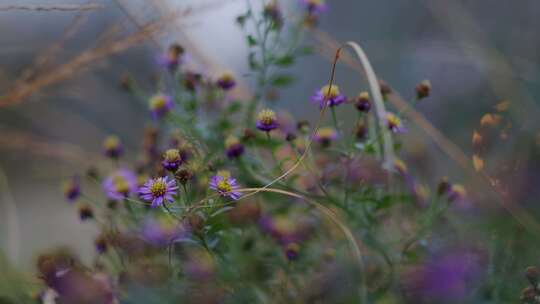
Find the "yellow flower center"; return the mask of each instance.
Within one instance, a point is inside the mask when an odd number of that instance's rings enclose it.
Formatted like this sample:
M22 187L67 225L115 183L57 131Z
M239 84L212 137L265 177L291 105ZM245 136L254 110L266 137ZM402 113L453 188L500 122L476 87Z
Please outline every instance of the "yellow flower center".
M240 143L239 139L237 137L233 136L229 136L225 141L225 148L229 148Z
M117 192L125 194L129 192L129 185L127 181L123 176L118 175L113 177L113 184Z
M116 136L110 136L106 138L103 145L106 150L110 150L115 149L120 146L120 141L118 137Z
M166 100L165 96L160 94L160 95L153 96L150 100L150 108L155 110L156 109L164 108L166 105Z
M260 111L258 115L258 120L263 124L268 125L272 124L276 119L276 115L274 111L267 109Z
M327 127L323 127L318 130L318 136L323 139L329 139L335 136L335 131L333 128Z
M151 185L150 190L153 196L156 197L164 196L166 192L167 186L165 182L161 180L157 180Z
M228 73L225 73L221 76L220 76L219 80L224 82L228 82L233 80L233 78L232 74Z
M387 113L387 117L388 125L391 127L397 127L401 126L401 120L395 115L391 113Z
M177 161L181 158L180 153L178 149L170 149L166 151L164 156L165 160L172 162L173 161Z
M339 87L336 85L332 85L330 88L330 85L325 85L320 89L320 93L327 99L333 98L337 97L340 93Z
M223 178L222 180L218 182L217 186L218 190L224 192L228 192L232 191L232 186L229 182L227 178Z

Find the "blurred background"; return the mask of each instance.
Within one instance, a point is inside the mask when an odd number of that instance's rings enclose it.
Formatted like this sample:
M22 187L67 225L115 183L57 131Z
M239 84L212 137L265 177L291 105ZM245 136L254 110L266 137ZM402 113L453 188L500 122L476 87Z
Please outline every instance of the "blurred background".
M123 76L130 74L149 95L155 92L156 58L170 43L179 42L187 49L189 66L211 75L231 71L244 83L235 93L239 99L250 95L245 37L233 20L247 9L245 0L140 0L81 1L69 0L14 1L0 0L0 246L14 264L29 269L37 251L65 244L87 257L93 250L88 238L96 233L91 224L80 224L74 207L70 209L63 197L61 181L76 173L82 174L91 163L100 159L101 142L107 135L118 134L126 145L128 159L135 158L145 123L150 119L145 104L132 98L119 84ZM540 2L532 0L512 1L468 0L329 0L329 8L317 29L306 35L305 40L316 48L315 54L299 61L291 70L297 79L294 85L281 91L274 107L289 110L295 118L315 120L319 109L310 105L309 98L315 90L328 81L333 53L339 44L349 40L356 41L364 47L378 76L397 92L389 102L397 111L415 97L414 87L422 80L429 79L433 87L432 96L418 104L417 111L407 111L404 117L409 132L403 137L403 154L420 180L433 187L444 175L469 187L471 206L463 206L464 220L478 220L476 208L491 216L521 223L525 229L537 229L539 186L538 140L540 49ZM505 99L510 105L503 118L512 125L496 136L478 152L471 143L473 131L479 128L481 118ZM336 82L347 95L354 96L368 86L355 61L344 60L338 66ZM488 178L474 172L471 156L480 152ZM297 0L279 0L287 15L294 17L299 7ZM338 111L339 117L347 121L351 114Z

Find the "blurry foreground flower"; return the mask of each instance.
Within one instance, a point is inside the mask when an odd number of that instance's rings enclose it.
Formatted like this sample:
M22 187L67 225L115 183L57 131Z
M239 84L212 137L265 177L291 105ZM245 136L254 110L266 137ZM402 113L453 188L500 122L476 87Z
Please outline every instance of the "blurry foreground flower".
M345 102L346 101L346 97L340 93L339 87L336 85L332 85L330 88L330 85L325 85L318 91L315 94L312 98L312 100L320 105L320 109L327 105L330 107L337 106Z
M386 115L387 125L389 129L390 130L395 133L402 133L406 131L406 129L403 125L401 119L394 114L392 113L387 113Z
M103 153L107 156L111 158L116 159L120 157L122 155L123 151L123 146L120 140L117 136L113 135L111 135L106 138L103 143Z
M177 171L182 162L182 157L181 159L180 151L177 149L168 149L164 154L164 159L162 162L163 167L167 170L173 173Z
M229 174L218 173L217 175L213 176L210 180L210 186L209 184L210 189L217 191L220 195L224 197L228 196L234 200L238 200L242 194L235 190L240 189L235 178L231 178Z
M173 103L172 99L169 95L161 94L156 94L150 98L149 104L149 108L152 113L153 118L155 119L159 119L163 117L171 110L173 106Z
M236 83L234 78L232 74L228 73L225 73L218 78L216 82L217 86L226 91L231 89L235 87Z
M261 111L260 111L257 117L256 127L260 130L262 131L269 132L272 130L276 129L278 126L277 120L275 112L269 109L265 109Z
M145 221L143 225L141 234L144 239L151 244L156 245L167 245L182 237L186 235L187 231L183 224L179 224L175 219L169 216L163 216L163 215L156 218L150 218Z
M106 178L103 183L103 188L108 198L112 200L120 200L124 199L136 191L137 183L137 178L135 174L129 170L125 169L120 169L115 172Z
M155 208L161 206L165 203L174 201L174 197L177 193L178 187L174 179L169 181L167 176L148 180L139 190L140 197L146 201L151 202L151 206Z
M91 206L87 204L82 204L78 209L80 219L83 221L94 218L94 215L93 210Z
M231 135L231 136L227 137L225 141L225 147L226 153L229 158L235 158L241 156L244 152L244 147L243 145L237 137Z
M327 147L331 145L332 141L336 140L338 137L337 131L333 128L329 127L321 127L314 136L314 140L324 147Z

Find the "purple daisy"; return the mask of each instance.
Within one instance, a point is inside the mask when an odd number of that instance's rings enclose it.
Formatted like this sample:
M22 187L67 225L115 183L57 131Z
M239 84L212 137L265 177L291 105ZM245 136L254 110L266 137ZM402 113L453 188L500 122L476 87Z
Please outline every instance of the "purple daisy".
M177 171L182 162L182 158L179 150L177 149L170 149L165 152L164 156L164 160L162 162L163 167L167 170L173 173Z
M155 119L159 119L163 117L172 109L174 105L171 96L159 93L151 97L149 103L149 109L151 110L153 118Z
M244 152L244 146L237 137L233 136L230 136L226 138L225 143L225 147L226 155L230 158L236 158L241 156Z
M103 183L103 188L108 198L112 200L121 200L136 192L137 186L137 178L135 174L131 171L126 169L120 169L114 173L106 178Z
M242 194L235 190L240 189L235 179L230 177L230 174L226 173L219 173L212 177L209 185L210 189L217 191L222 197L228 196L234 200L238 200Z
M169 181L167 176L153 179L149 179L139 190L140 197L146 201L151 202L153 207L162 206L164 202L171 202L175 199L173 198L177 193L178 187L174 179Z
M120 157L123 153L123 146L120 140L117 136L113 135L111 135L106 138L103 143L103 154L111 158L116 159Z
M330 88L330 85L325 85L318 91L312 96L312 101L319 104L321 109L326 105L330 107L338 106L346 101L346 97L340 93L339 87L336 85L332 85Z
M236 82L232 74L228 73L226 73L224 74L218 78L216 82L217 86L226 91L227 91L235 87L236 83Z
M260 111L257 117L256 127L260 130L262 131L269 132L277 128L278 126L277 118L275 112L269 109L265 109L261 111Z

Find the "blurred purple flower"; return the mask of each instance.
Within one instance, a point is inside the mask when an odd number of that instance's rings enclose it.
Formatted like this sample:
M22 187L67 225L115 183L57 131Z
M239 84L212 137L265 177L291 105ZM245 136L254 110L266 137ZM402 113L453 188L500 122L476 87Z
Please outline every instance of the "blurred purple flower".
M330 85L325 85L312 96L312 101L320 105L321 110L326 104L330 107L338 106L346 101L346 97L340 93L339 87L336 85L332 85L330 88Z
M115 172L106 178L103 183L103 188L108 198L112 200L120 200L124 199L137 191L137 178L135 174L131 171L126 169L120 169Z
M63 187L63 191L66 198L69 202L74 202L80 195L81 194L79 177L75 176L64 182Z
M170 217L161 216L156 218L148 218L144 223L142 227L141 234L144 240L153 245L161 246L170 244L176 240L183 237L187 236L188 230L184 225L179 223L174 219Z
M171 96L159 93L151 97L149 103L149 108L151 112L154 119L159 119L165 116L173 107L174 106L173 101Z

